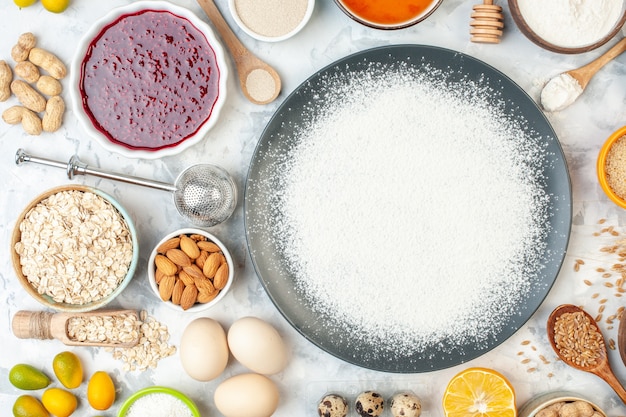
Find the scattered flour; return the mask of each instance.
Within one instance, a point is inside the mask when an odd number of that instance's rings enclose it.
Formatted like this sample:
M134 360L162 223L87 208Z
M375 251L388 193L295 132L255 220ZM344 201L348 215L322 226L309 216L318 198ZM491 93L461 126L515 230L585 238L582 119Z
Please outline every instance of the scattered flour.
M250 191L259 186L272 190L268 207L269 215L248 226L253 230L261 228L271 235L304 302L319 314L333 333L356 335L359 342L352 348L366 350L368 355L403 356L430 349L445 352L459 351L468 344L483 348L517 312L536 279L544 252L550 196L545 193L541 166L546 157L545 144L524 123L505 113L503 103L490 101L488 92L474 80L458 80L438 69L400 64L370 63L365 70L350 70L326 76L323 87L302 112L302 123L288 128L289 134L277 141L276 148L258 156L260 165L274 158L269 170L263 167L261 184L250 183Z
M579 82L569 74L563 73L549 80L542 90L540 99L542 107L547 111L559 111L564 109L570 105L582 94L583 90Z
M518 4L521 14L531 30L546 41L558 46L571 48L587 46L593 44L608 35L615 27L624 12L624 0L518 0Z

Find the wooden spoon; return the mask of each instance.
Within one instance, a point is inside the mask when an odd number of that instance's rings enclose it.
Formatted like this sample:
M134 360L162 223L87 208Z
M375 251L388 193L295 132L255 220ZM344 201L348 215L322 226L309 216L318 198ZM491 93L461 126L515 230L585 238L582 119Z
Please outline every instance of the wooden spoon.
M79 341L72 338L68 335L68 320L74 317L83 317L100 316L104 317L125 316L134 316L138 325L140 323L136 310L106 310L78 313L58 313L26 311L22 310L17 312L13 318L12 323L12 330L15 336L22 339L57 339L61 341L66 345L75 346L133 347L139 342L139 331L137 331L137 337L131 341L121 343L109 340L104 342L86 341Z
M235 35L226 22L213 0L196 0L213 23L229 50L237 68L241 89L245 96L252 102L256 104L266 104L276 99L280 92L281 88L281 79L277 72L269 65L252 54L241 42Z
M547 326L547 334L552 347L556 353L563 362L576 369L592 373L601 378L610 385L624 403L626 403L626 391L617 378L612 370L608 359L608 355L605 343L599 350L599 356L596 364L591 364L583 366L579 365L570 358L564 356L561 351L557 348L555 340L555 324L558 317L565 313L574 313L579 312L583 313L596 328L598 332L600 331L598 325L592 317L582 309L573 305L566 304L558 307L553 311L548 319Z
M622 361L626 366L626 318L622 317L620 320L620 324L618 330L618 348Z
M621 40L599 57L586 65L576 69L565 72L578 81L582 89L584 90L591 79L600 69L613 59L618 56L623 52L626 51L626 38Z

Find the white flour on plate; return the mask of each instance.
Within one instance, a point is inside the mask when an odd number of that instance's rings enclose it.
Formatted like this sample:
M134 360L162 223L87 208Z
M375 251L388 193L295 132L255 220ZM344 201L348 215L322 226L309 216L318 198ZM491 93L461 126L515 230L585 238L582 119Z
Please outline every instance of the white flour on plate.
M363 349L407 355L432 347L444 352L470 343L481 346L498 331L529 292L532 281L541 268L540 259L546 247L544 243L549 196L544 192L541 166L546 151L538 138L528 133L528 128L504 113L504 104L489 102L489 93L472 80L454 81L452 87L446 86L446 74L433 75L434 69L421 72L409 66L390 67L374 63L365 71L349 71L324 78L325 85L309 104L293 137L294 147L285 154L276 154L280 169L263 180L272 183L272 213L251 228L261 227L270 230L298 289L320 317L327 320L327 326L340 326L343 332L363 338Z

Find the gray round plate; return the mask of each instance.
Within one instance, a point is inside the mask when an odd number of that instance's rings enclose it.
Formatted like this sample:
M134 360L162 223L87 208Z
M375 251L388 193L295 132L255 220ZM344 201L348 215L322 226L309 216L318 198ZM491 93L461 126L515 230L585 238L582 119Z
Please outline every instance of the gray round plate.
M252 261L258 277L274 304L294 328L318 347L343 360L370 369L399 373L411 373L426 372L454 366L471 360L489 351L503 342L524 325L542 303L554 283L562 264L569 238L572 214L571 185L563 152L555 133L545 116L532 99L507 76L483 62L462 53L437 47L414 45L397 45L371 49L348 56L320 70L299 86L279 107L262 134L250 164L244 198L244 211L247 242ZM487 335L487 342L480 345L469 344L448 349L434 348L405 355L399 352L378 352L374 355L361 335L347 333L339 326L333 324L341 323L341 317L322 316L316 312L307 297L298 290L294 278L286 267L283 255L271 228L263 227L268 217L277 215L272 203L280 185L270 180L293 150L297 130L304 114L309 115L324 106L324 95L320 94L328 77L350 70L367 68L367 64L374 62L394 65L400 63L420 69L425 62L430 69L434 68L448 74L444 88L454 88L454 83L461 80L470 80L494 93L489 102L503 106L507 116L523 121L522 125L539 137L546 149L544 160L535 163L545 181L544 191L551 197L545 227L545 252L539 268L534 272L534 278L529 293L497 332ZM375 315L375 306L369 306Z

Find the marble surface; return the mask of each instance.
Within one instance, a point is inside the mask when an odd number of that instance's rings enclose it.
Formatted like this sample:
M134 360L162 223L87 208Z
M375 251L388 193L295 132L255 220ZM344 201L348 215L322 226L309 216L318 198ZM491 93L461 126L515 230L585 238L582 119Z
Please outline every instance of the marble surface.
M596 268L610 268L616 261L615 256L600 250L621 238L605 233L595 236L604 227L612 226L620 233L625 232L626 213L606 199L595 178L595 162L601 145L611 132L624 125L626 88L624 57L619 57L596 75L583 95L568 110L548 115L565 151L573 186L574 216L571 239L564 265L550 294L537 313L514 336L484 356L449 369L421 374L390 374L361 369L330 356L301 337L278 312L257 280L246 250L241 201L231 220L210 230L230 247L237 264L236 283L218 308L195 314L173 312L156 299L148 285L146 267L151 247L167 232L188 225L177 213L168 193L91 177L76 178L74 182L95 186L115 196L126 207L137 223L141 250L139 267L133 281L111 306L142 309L169 327L172 344L177 345L187 322L208 315L227 327L240 316L255 315L272 323L283 335L293 354L287 370L272 377L283 395L276 416L314 416L317 399L329 389L353 394L371 387L388 393L398 389L412 389L424 400L424 416L442 416L441 397L447 383L453 375L471 365L499 369L515 386L518 406L540 393L561 390L576 391L601 404L610 416L626 415L626 408L606 383L592 375L573 370L556 360L545 335L545 320L554 307L562 303L582 304L592 314L598 313L599 301L606 298L604 319L625 304L605 283L616 278L602 278ZM179 172L190 165L202 162L216 163L232 173L242 191L248 166L260 133L282 100L313 72L349 54L376 46L404 43L434 45L461 51L480 59L502 71L520 85L536 101L542 86L551 76L590 62L615 43L616 39L594 51L578 55L561 55L543 50L522 36L504 6L506 30L501 45L471 44L468 29L472 1L446 0L427 21L408 29L386 32L369 29L348 19L331 0L318 0L310 23L296 36L280 43L257 42L237 29L227 13L226 18L245 44L261 58L274 65L283 78L283 94L271 105L259 106L246 102L233 75L228 82L229 94L218 123L203 142L178 155L155 160L130 159L105 151L79 126L72 108L66 112L63 127L57 133L31 137L23 133L20 127L0 123L0 237L5 250L0 253L0 415L10 415L13 402L22 393L8 383L8 371L15 363L28 362L52 375L51 362L53 355L69 348L82 358L87 376L97 370L107 370L117 383L118 399L112 408L100 415L115 416L123 400L138 389L153 385L164 385L181 390L195 399L204 416L219 415L212 402L212 393L222 379L245 371L233 360L219 380L203 383L195 381L182 372L178 354L161 361L156 369L143 372L123 372L122 364L101 348L67 347L58 341L19 340L11 334L10 320L17 310L41 310L41 306L27 295L15 278L9 254L9 240L17 216L33 197L49 188L69 183L62 170L34 165L15 167L14 154L19 146L37 155L65 162L74 152L89 164L103 169L164 181L173 181ZM113 8L130 2L123 0L101 1L73 0L70 8L58 16L46 12L40 4L20 10L10 1L0 3L1 30L0 59L10 60L9 51L20 33L30 31L36 34L42 47L48 48L69 64L78 41L94 21ZM77 416L97 415L85 401L86 383L75 391L81 398ZM626 370L616 350L610 350L610 358L619 379L626 382ZM188 8L207 22L207 17L194 0L177 0L173 2ZM617 324L613 328L602 320L604 336L617 340ZM585 260L579 271L573 269L576 259ZM227 12L227 1L217 0L222 12ZM66 79L64 97L69 101ZM2 111L13 101L0 104ZM594 281L590 288L584 280Z

